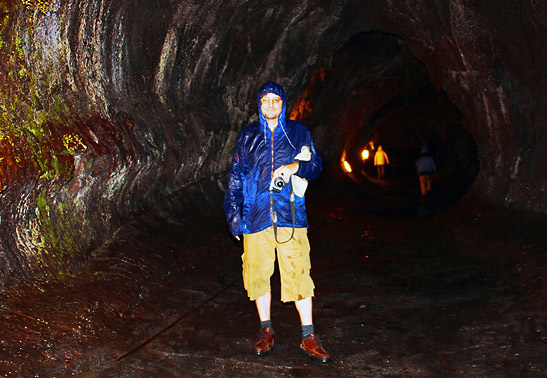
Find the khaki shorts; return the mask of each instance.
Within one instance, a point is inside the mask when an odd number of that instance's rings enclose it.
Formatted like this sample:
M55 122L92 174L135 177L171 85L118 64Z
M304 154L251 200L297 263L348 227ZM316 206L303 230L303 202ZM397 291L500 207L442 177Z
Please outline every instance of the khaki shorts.
M277 248L277 256L280 274L281 288L281 302L297 301L313 296L314 284L310 276L311 265L310 260L310 248L306 228L296 228L293 237L289 242L281 244L275 241L273 227L252 234L244 234L244 252L242 256L243 268L243 281L250 300L255 300L270 291L270 279L273 274L276 255L275 251ZM292 232L292 228L283 227L278 229L278 240L282 242L289 239Z

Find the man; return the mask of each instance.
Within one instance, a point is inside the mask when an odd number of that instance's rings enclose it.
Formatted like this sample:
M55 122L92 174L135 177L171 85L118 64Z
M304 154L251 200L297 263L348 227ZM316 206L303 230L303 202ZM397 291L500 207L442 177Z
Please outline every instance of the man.
M385 164L389 164L389 160L387 155L383 149L381 145L379 145L374 157L374 164L377 168L377 172L378 178L382 178L384 176L385 172L385 167L384 169Z
M429 152L428 146L424 145L421 150L419 157L416 162L416 165L419 178L421 195L423 197L427 195L431 190L431 183L432 179L431 176L435 173L436 169L435 161L432 157Z
M242 256L243 281L250 300L255 301L261 325L258 339L251 352L259 356L268 355L274 344L275 333L270 316L271 294L270 279L274 271L276 248L281 282L281 302L294 302L301 321L302 335L301 352L313 359L323 362L330 362L330 355L323 349L314 329L312 315L312 301L314 284L310 276L310 248L307 236L307 225L304 192L308 180L315 179L321 171L321 159L315 149L310 132L303 124L285 119L286 97L283 88L275 82L266 82L259 90L257 98L259 114L259 121L247 126L239 134L229 174L224 206L229 230L238 241L243 236L244 252Z

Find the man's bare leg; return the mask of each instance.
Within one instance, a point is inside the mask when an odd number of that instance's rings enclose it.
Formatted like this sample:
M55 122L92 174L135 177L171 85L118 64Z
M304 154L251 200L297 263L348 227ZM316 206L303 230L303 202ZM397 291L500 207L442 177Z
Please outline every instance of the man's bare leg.
M256 305L260 321L265 321L270 320L271 314L270 315L271 301L271 291L268 291L267 293L260 297L255 300Z
M302 325L302 335L303 339L300 346L301 352L311 358L325 363L330 361L330 354L324 350L319 339L313 330L312 306L312 297L309 297L295 302L295 305L299 313ZM308 332L312 333L307 334Z
M261 323L261 330L258 338L253 348L252 352L259 356L264 356L268 355L274 344L274 332L271 326L270 312L271 300L271 291L268 291L266 294L256 299L255 302Z
M309 297L298 301L295 301L295 305L300 317L301 323L303 325L309 325L313 324L312 309L313 311L312 298L313 297Z

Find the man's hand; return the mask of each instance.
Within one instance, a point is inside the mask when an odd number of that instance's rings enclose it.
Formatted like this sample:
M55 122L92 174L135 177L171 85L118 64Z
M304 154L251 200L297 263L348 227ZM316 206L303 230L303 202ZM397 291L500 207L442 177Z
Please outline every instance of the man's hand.
M296 162L286 165L282 166L278 168L274 171L274 177L280 177L285 181L283 182L288 183L290 179L291 175L295 174L298 171L299 167L299 163L297 160Z

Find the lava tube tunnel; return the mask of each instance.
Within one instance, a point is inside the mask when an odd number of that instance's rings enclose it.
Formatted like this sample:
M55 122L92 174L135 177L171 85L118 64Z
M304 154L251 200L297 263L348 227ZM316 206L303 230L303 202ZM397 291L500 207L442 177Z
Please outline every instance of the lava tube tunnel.
M303 376L451 376L534 375L545 367L545 231L547 208L545 121L547 117L546 76L541 72L547 57L545 38L547 7L536 1L493 0L428 2L329 0L258 2L243 0L137 0L0 0L0 315L3 322L0 343L0 372L5 376ZM258 119L256 95L262 83L272 80L285 87L287 118L306 124L322 162L322 174L307 187L306 201L313 279L315 283L314 322L334 358L329 366L314 365L298 356L298 318L279 299L279 273L272 276L272 317L276 317L276 353L258 360L247 352L257 327L256 310L243 289L241 270L242 245L228 232L223 206L229 170L240 130ZM416 163L425 152L435 161L435 169L424 174ZM423 175L432 187L424 193Z
M333 176L344 182L340 174L340 168L346 176L361 188L361 196L374 197L388 207L399 204L399 216L406 216L410 213L404 210L404 202L413 206L412 199L418 198L420 193L415 164L422 148L426 146L436 158L438 169L435 187L436 209L456 203L469 188L479 169L476 143L466 126L468 122L442 89L436 90L424 66L413 54L403 39L394 35L377 32L371 32L354 35L330 57L329 65L319 69L325 76L320 88L316 88L312 95L306 91L299 98L305 102L306 96L310 97L304 105L296 103L292 115L314 124L324 122L341 131L342 135L336 142L329 145L327 151ZM388 174L378 181L374 160L378 145L389 154ZM333 138L331 132L320 137ZM319 77L322 73L317 73L314 78Z

